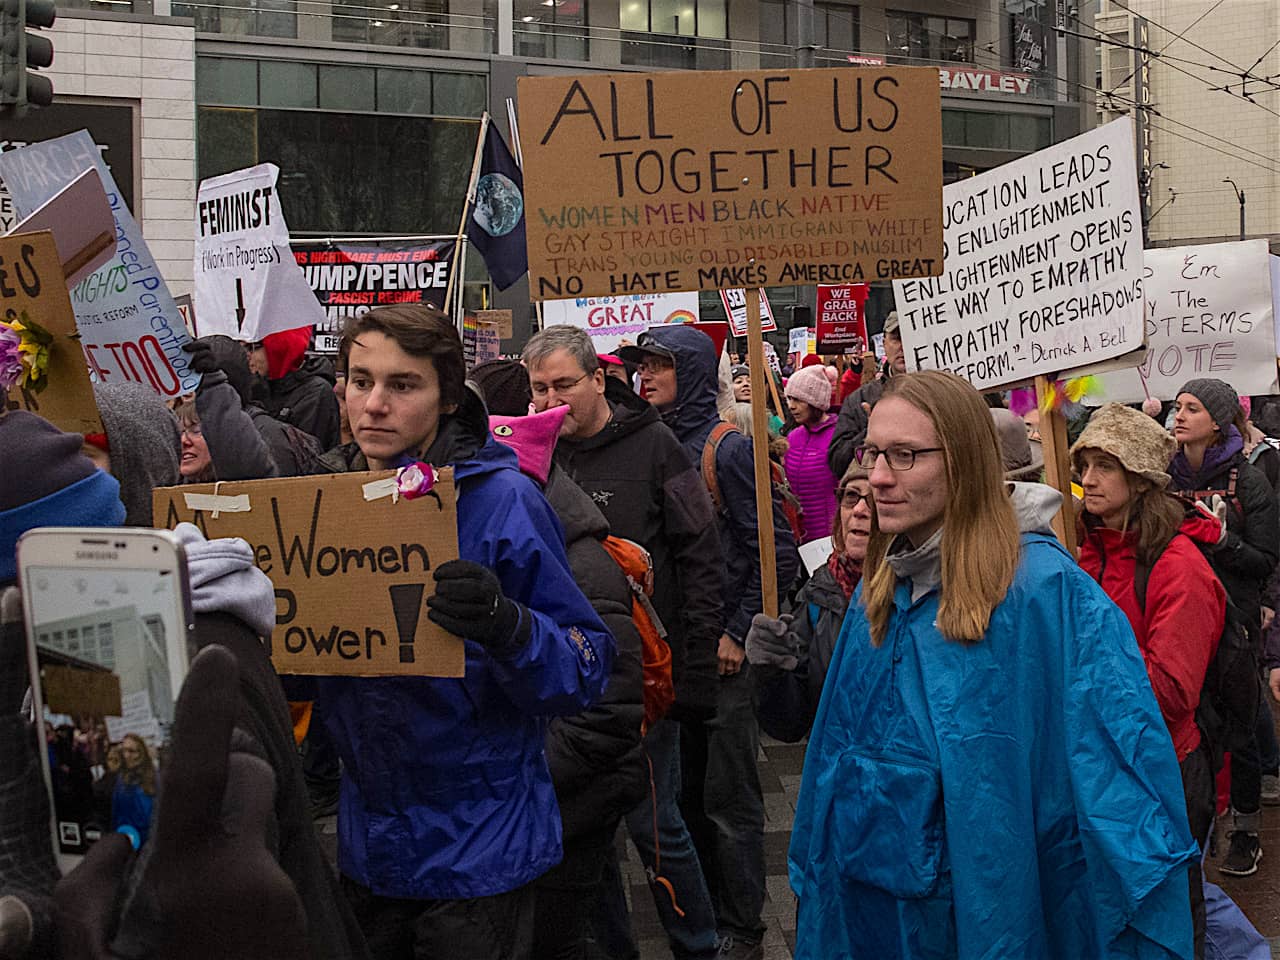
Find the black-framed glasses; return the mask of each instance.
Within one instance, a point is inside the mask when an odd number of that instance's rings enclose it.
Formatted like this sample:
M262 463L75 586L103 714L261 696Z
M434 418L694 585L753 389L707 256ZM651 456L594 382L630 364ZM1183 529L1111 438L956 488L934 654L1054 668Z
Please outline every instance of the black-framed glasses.
M855 509L861 502L870 500L870 495L862 493L852 486L847 486L842 490L838 489L835 491L839 504L842 508Z
M899 446L894 446L884 450L868 445L859 447L855 451L855 459L863 467L869 469L873 468L882 454L891 470L902 471L910 470L914 465L917 457L921 455L942 452L944 448L920 448L916 449Z
M547 384L535 382L531 383L531 390L534 395L544 396L553 389L559 394L567 393L591 374L586 373L574 379L563 379Z

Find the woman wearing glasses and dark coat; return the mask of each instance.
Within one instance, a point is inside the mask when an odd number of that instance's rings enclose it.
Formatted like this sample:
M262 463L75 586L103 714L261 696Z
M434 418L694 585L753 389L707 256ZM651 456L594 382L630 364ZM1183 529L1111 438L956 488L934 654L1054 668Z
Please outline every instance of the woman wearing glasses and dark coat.
M798 742L809 732L848 604L860 580L870 531L871 511L868 472L854 460L834 490L838 508L830 529L833 551L825 564L814 571L799 595L796 612L776 619L756 614L746 639L747 660L751 665L758 703L757 714L761 729L779 741Z

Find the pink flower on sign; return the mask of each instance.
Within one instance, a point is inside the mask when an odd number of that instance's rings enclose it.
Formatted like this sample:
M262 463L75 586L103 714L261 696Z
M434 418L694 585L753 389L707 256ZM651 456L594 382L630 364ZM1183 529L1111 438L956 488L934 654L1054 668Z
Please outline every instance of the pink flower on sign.
M8 390L21 380L23 372L23 364L21 352L21 338L19 334L7 326L0 324L0 391Z
M397 477L397 487L399 495L408 500L414 499L425 495L432 490L436 477L436 470L430 465L419 461L399 469Z

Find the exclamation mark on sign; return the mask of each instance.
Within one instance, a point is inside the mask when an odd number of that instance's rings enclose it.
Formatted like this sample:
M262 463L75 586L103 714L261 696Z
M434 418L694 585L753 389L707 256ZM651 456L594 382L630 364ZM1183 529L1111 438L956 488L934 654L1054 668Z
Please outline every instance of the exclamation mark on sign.
M400 644L400 663L415 663L414 640L421 612L425 583L393 585L389 588Z

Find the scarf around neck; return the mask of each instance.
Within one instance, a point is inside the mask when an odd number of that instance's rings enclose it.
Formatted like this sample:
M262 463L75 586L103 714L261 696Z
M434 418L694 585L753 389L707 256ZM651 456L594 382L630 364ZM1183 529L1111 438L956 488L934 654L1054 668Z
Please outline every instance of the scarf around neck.
M1239 432L1233 424L1222 428L1223 443L1208 447L1205 452L1203 462L1199 470L1193 470L1183 450L1179 449L1170 464L1169 472L1173 480L1173 488L1181 490L1195 490L1203 488L1205 480L1214 476L1239 453L1243 451L1243 441Z
M846 554L833 551L827 562L828 569L838 584L846 600L849 601L862 576L862 563L853 559Z

